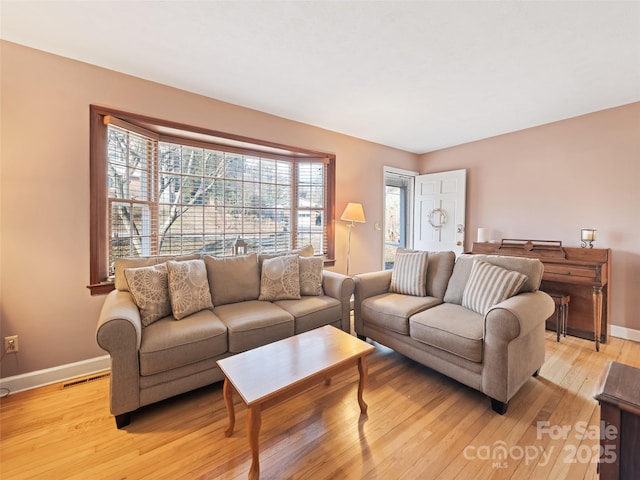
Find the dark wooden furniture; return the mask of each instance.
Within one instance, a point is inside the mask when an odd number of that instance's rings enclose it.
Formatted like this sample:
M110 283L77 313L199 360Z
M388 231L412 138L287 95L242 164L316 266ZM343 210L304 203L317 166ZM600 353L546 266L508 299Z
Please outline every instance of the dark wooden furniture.
M636 479L640 474L640 412L640 369L615 362L607 362L599 378L594 391L594 398L599 401L601 408L600 439L600 457L598 466L601 480Z
M571 311L567 319L567 333L574 336L595 340L595 347L598 352L600 342L606 343L609 318L610 314L609 283L611 268L611 249L562 247L561 241L504 239L499 243L473 243L472 254L480 254L520 256L540 259L543 263L544 269L541 290L548 292L561 292L571 297ZM547 328L554 329L554 322L551 317L547 322Z
M559 342L561 334L566 337L566 329L567 325L568 311L570 300L570 296L566 294L562 293L552 292L548 292L554 301L556 308L556 324L557 342Z

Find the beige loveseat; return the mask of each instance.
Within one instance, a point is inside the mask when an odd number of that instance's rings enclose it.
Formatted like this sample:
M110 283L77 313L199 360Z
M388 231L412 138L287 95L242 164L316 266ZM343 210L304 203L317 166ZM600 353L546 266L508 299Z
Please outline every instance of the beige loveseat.
M344 275L322 269L323 258L309 256L314 250L304 249L289 255L249 255L234 257L188 256L169 260L165 256L118 260L115 265L115 289L106 297L98 322L96 335L99 346L110 354L111 362L110 409L119 428L129 424L131 413L140 407L222 380L223 376L216 363L219 359L328 324L350 331L350 299L354 290L353 279Z
M456 261L454 252L422 253L427 256L426 272L402 274L398 259L408 258L409 251L400 251L393 270L355 275L354 329L360 338L367 337L483 393L490 397L493 409L502 415L506 412L509 401L532 375L537 375L545 356L545 321L554 313L554 301L545 293L539 290L544 265L537 259L462 254ZM503 285L497 280L505 276L517 280L515 294L492 305L490 286ZM424 283L422 292L399 293L392 291L415 287L419 283L418 278Z

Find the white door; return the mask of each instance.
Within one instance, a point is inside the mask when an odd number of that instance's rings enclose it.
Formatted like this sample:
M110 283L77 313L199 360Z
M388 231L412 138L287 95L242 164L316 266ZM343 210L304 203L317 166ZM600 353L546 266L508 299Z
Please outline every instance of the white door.
M454 251L457 255L464 252L465 213L466 191L466 169L415 176L414 240L414 248L419 250L436 251Z

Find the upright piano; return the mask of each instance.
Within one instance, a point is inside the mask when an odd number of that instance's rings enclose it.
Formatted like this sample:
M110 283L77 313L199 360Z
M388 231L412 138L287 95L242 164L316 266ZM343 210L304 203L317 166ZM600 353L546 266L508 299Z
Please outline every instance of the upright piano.
M571 298L567 323L567 333L574 336L594 340L598 352L600 342L606 343L610 310L609 283L611 268L611 249L563 247L560 241L504 239L498 243L473 243L472 254L520 256L539 259L545 266L540 290L552 293L567 293ZM555 322L550 318L547 322L547 328L555 329Z

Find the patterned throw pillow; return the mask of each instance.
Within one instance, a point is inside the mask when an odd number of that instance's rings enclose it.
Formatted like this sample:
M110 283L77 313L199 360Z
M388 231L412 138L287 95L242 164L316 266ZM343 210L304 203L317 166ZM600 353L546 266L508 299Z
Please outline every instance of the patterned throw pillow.
M262 267L260 291L259 300L273 301L277 300L294 299L300 299L299 259L298 255L286 255L264 260Z
M168 288L168 273L166 264L160 264L146 267L130 268L124 269L124 276L127 282L129 290L133 297L135 302L139 309L141 317L142 326L145 327L151 324L157 320L171 314L171 307Z
M520 289L527 279L526 276L518 272L505 269L477 259L473 264L470 275L464 290L462 300L462 306L481 314L485 315L491 307L517 294Z
M299 256L300 294L306 296L318 296L323 295L322 280L323 279L322 274L324 263L324 256L314 257L307 257Z
M169 293L173 315L177 320L179 320L193 313L203 310L213 308L209 286L206 268L204 261L200 259L180 262L170 261L167 262L168 273Z
M424 251L419 252L405 253L396 253L392 274L390 289L391 292L422 297L426 296L426 280L428 253Z

